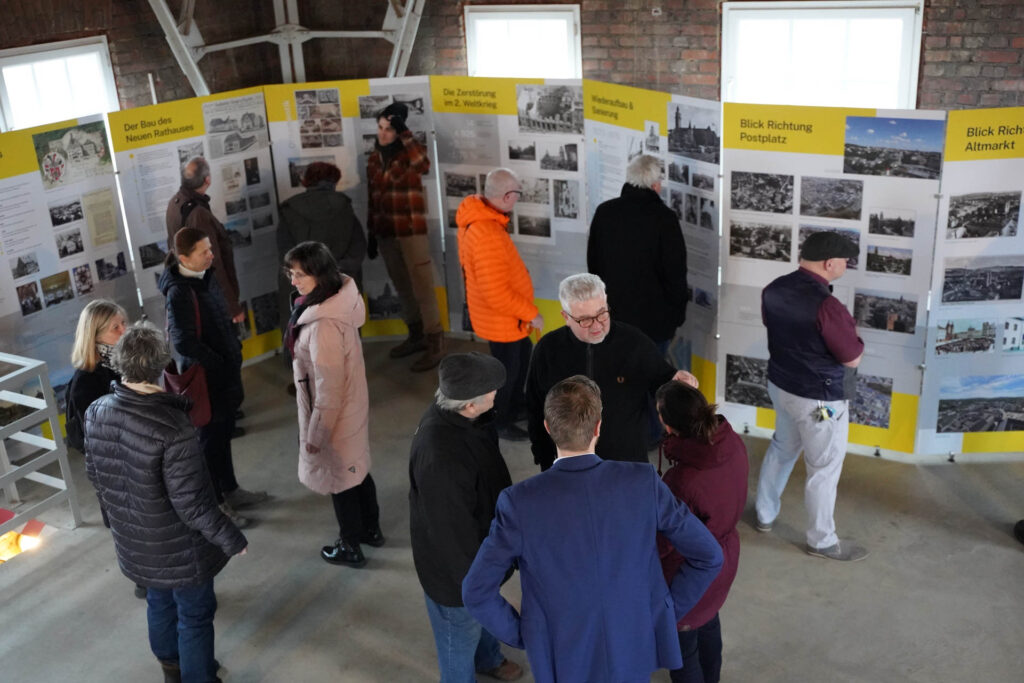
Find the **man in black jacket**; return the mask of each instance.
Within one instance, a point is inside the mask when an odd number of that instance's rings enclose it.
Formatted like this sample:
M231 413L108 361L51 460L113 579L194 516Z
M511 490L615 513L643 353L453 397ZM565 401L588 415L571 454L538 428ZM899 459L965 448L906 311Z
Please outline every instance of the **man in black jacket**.
M160 331L147 322L133 324L114 348L113 363L123 377L112 393L95 400L85 414L85 452L87 473L108 515L121 572L129 579L147 588L149 638L151 649L163 667L166 681L219 681L215 674L213 617L217 606L212 581L231 556L244 553L248 541L219 507L189 416L190 399L164 392L156 383L171 357Z
M410 461L410 525L414 565L425 594L426 604L437 647L441 681L473 681L477 671L502 680L516 680L523 674L520 666L502 656L499 642L471 617L463 605L461 583L489 529L499 493L513 483L499 449L493 409L496 392L507 381L504 366L492 356L476 353L448 355L439 364L439 385L434 402L423 416L412 442Z
M646 433L648 400L662 384L673 379L697 386L697 379L688 372L674 369L645 334L631 325L612 320L604 283L597 275L585 273L570 276L559 284L559 297L566 326L549 332L541 338L534 350L526 384L527 413L531 446L535 461L545 471L555 461L556 449L544 426L543 405L548 391L560 381L574 375L583 375L597 382L603 398L602 433L595 454L606 460L647 462L647 442Z
M686 245L675 213L664 204L659 194L661 190L661 160L649 155L641 155L629 164L620 197L611 199L598 206L593 218L588 239L587 260L588 271L599 276L606 283L609 304L616 312L616 320L633 325L650 337L664 354L676 330L684 321L688 298Z

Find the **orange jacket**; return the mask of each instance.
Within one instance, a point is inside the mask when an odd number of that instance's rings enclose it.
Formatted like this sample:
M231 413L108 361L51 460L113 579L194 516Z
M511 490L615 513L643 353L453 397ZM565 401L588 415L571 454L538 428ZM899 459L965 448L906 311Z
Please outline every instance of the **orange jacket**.
M483 339L494 342L514 342L526 337L531 329L530 323L539 313L533 302L533 288L530 276L506 229L509 217L488 205L478 194L466 198L459 206L456 216L459 257L465 278L467 304L474 333Z

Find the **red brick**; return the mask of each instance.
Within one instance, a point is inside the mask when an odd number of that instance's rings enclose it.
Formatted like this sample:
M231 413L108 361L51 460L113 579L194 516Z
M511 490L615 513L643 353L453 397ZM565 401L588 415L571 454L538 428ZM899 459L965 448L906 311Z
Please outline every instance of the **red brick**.
M1024 37L1017 37L1012 39L1011 43L1011 47L1019 49L1024 49Z
M977 52L977 61L996 63L1014 63L1020 61L1021 53L1008 50L987 50Z
M947 46L947 40L946 36L938 36L932 35L926 37L924 41L926 48L939 48Z

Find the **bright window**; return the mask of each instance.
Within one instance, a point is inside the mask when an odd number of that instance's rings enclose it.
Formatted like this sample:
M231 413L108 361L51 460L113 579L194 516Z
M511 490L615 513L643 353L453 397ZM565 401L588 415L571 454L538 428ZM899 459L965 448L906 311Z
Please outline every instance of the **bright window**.
M465 16L468 75L494 77L532 77L561 79L580 78L582 74L578 5L492 5L488 6L465 6Z
M722 101L775 104L915 109L923 0L863 0L844 2L725 2L723 8Z
M78 117L86 115L118 110L119 106L105 37L99 37L4 50L0 50L0 124L3 130L20 129Z

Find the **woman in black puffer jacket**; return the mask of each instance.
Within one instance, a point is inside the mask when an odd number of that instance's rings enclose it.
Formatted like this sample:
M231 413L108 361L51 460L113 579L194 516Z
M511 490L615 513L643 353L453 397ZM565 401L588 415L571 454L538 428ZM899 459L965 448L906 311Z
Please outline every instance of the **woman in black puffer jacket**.
M108 514L121 572L147 589L150 646L171 679L207 682L217 680L213 654L213 618L216 607L212 578L226 565L229 556L244 552L248 542L231 520L219 509L193 426L188 418L189 399L164 392L156 383L171 357L159 330L145 322L132 325L115 347L112 361L123 377L112 393L97 399L86 412L85 433L86 471Z

